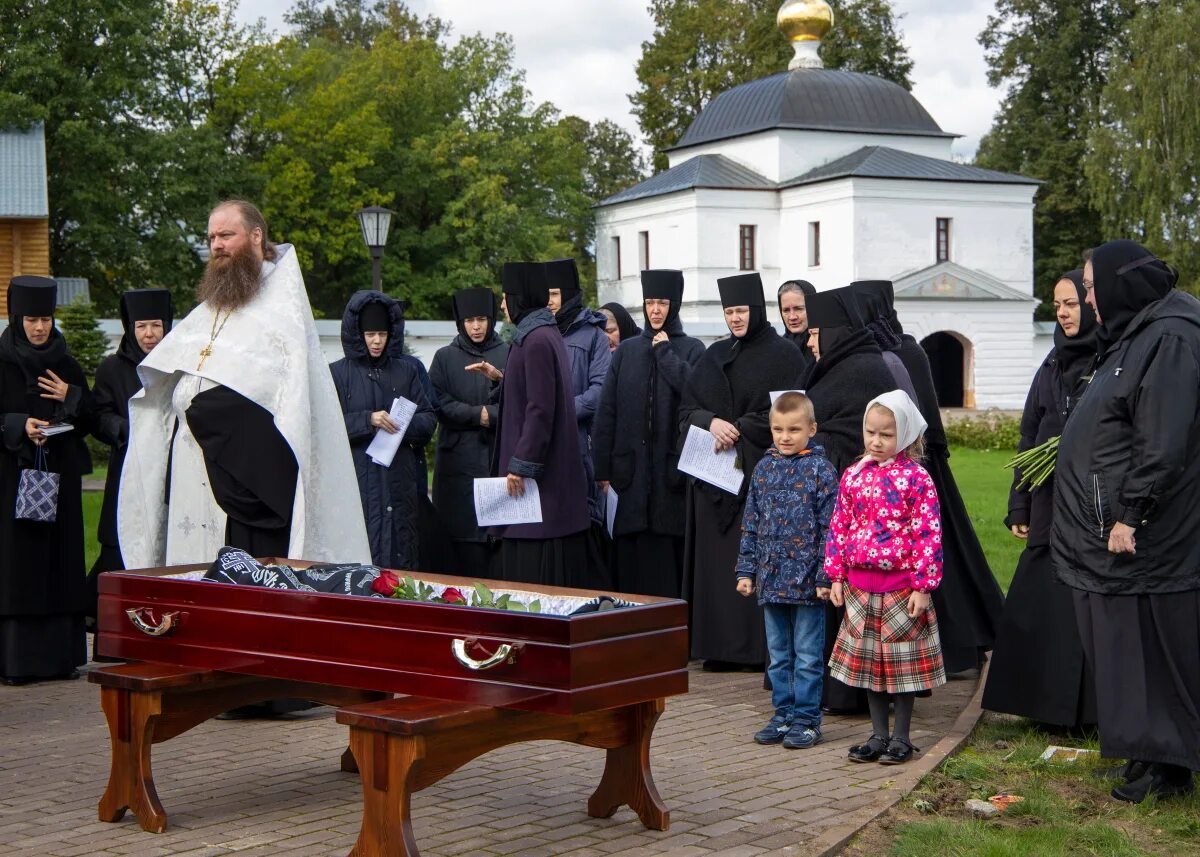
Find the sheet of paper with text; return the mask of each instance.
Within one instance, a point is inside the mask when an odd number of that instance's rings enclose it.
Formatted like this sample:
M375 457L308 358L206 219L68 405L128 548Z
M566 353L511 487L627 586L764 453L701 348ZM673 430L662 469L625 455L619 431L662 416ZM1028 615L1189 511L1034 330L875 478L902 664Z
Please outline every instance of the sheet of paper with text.
M678 470L735 495L739 493L745 475L738 465L737 450L733 448L719 452L714 452L715 438L711 433L695 426L690 426L680 457Z

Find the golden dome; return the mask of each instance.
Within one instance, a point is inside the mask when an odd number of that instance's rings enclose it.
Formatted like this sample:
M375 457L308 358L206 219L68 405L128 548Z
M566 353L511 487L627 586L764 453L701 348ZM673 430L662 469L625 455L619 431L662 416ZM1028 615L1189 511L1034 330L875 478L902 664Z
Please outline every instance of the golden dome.
M781 7L777 15L777 25L790 42L819 42L832 28L834 21L833 10L825 0L787 0Z

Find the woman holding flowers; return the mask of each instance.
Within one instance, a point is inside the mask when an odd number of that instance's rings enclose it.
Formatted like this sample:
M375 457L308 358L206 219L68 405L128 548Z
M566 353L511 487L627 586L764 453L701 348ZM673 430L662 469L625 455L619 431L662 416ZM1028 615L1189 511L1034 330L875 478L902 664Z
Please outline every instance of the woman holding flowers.
M1016 468L1006 522L1014 536L1026 542L1015 573L994 647L983 703L984 709L1018 715L1059 727L1079 727L1096 722L1094 685L1086 663L1076 624L1071 589L1054 578L1049 543L1053 509L1054 482L1052 473L1036 487L1029 484L1047 464ZM1085 302L1082 269L1066 273L1055 286L1053 295L1056 314L1055 345L1034 377L1022 415L1019 453L1035 448L1061 435L1066 418L1085 387L1096 360L1098 347L1096 315Z

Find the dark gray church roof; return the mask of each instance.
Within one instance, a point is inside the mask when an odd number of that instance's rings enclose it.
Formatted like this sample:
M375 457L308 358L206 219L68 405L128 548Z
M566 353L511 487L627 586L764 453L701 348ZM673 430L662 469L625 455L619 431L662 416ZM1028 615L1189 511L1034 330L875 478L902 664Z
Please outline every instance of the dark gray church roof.
M999 172L946 160L916 154L886 147L868 146L779 184L780 189L842 178L852 177L1006 184L1041 184L1038 180L1019 175Z
M772 190L776 188L775 183L753 170L722 155L700 155L609 197L597 205L603 206L698 188Z
M679 149L778 128L943 137L956 136L944 132L912 94L899 85L871 75L831 69L798 69L739 85L716 96L700 113L673 149Z

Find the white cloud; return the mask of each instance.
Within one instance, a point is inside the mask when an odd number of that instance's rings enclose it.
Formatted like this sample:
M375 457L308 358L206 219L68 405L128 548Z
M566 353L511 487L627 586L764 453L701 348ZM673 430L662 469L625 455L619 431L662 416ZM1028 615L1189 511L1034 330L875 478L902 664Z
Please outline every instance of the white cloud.
M562 112L578 115L590 121L609 118L641 137L627 97L638 87L634 68L643 43L654 32L645 0L510 0L504 3L478 0L410 0L410 8L419 15L432 14L452 23L455 34L508 32L513 38L517 65L525 70L527 84L535 100L553 102ZM955 145L956 156L972 157L998 106L1001 94L988 86L982 48L976 40L994 6L991 0L892 0L896 11L904 15L900 25L913 60L914 94L945 130L964 135ZM238 18L248 22L262 17L270 29L283 30L283 14L292 4L278 0L242 0Z

